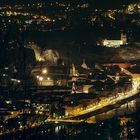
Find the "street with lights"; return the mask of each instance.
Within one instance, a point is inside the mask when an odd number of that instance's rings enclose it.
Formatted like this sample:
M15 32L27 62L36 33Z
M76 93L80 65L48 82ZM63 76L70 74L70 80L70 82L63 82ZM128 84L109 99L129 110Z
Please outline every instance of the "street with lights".
M139 0L82 0L42 0L38 1L34 0L0 0L0 15L1 19L0 24L0 140L17 140L21 139L26 140L30 139L36 140L40 139L55 140L73 140L77 139L86 140L136 140L140 139L140 82L140 4Z
M97 115L104 112L105 111L116 108L116 105L122 103L120 104L125 104L127 101L127 99L129 103L129 99L133 98L134 96L134 99L136 95L139 95L140 79L139 77L133 77L132 85L132 89L130 91L126 92L118 93L112 96L109 96L108 98L101 100L97 103L91 104L84 109L82 108L78 108L77 110L73 110L71 114L72 115L67 116L62 119L54 119L49 117L48 120L48 122L74 122L72 123L86 122L86 121L88 118L89 117L88 114ZM109 106L113 106L113 107L106 110Z

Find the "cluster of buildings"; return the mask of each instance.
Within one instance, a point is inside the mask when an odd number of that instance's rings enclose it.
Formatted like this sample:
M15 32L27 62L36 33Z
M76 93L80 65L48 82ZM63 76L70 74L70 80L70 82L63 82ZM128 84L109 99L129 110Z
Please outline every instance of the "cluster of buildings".
M128 67L129 64L113 64L107 65L99 64L101 65L96 64L93 68L89 68L84 60L82 64L82 65L77 66L73 64L70 67L61 65L62 66L48 66L47 64L43 63L42 65L40 64L37 65L33 68L31 73L36 80L34 81L36 81L34 86L38 86L42 87L49 86L56 88L56 86L61 87L70 87L71 91L71 93L97 93L97 95L99 91L107 91L115 89L115 88L119 82L120 83L122 84L122 87L124 83L131 83L131 75L127 75L123 70L122 72L123 66ZM69 91L68 89L65 91Z
M36 3L30 3L18 4L14 6L9 5L0 7L1 15L3 18L2 23L3 21L4 26L9 26L7 25L13 22L13 18L15 18L20 26L22 26L23 31L24 30L28 30L32 31L33 30L44 31L67 30L75 27L81 24L84 26L85 25L89 27L92 26L98 27L98 26L102 28L108 28L108 24L111 29L112 26L118 26L113 22L120 20L118 17L128 13L134 13L140 9L140 8L139 4L130 4L127 9L126 6L122 8L118 9L104 9L90 8L93 6L90 3L84 0L85 1L78 1L74 3L72 2L52 2L52 1ZM40 11L41 14L39 14L35 11ZM124 12L126 9L126 13Z
M113 39L112 40L110 39L111 40L107 39L103 40L101 45L108 47L112 47L117 48L123 45L126 45L128 40L127 39L127 35L122 33L121 32L121 36L120 39L115 39L117 40Z
M140 4L138 3L132 3L134 4L129 4L127 8L126 13L130 14L139 13L140 13Z

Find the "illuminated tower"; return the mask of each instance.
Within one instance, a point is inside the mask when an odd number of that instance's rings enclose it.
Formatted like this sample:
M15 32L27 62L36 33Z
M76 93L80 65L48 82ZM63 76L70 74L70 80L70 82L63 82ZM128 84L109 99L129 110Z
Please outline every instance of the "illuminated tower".
M121 34L121 39L123 42L123 44L126 44L127 42L127 35L122 33Z
M72 66L70 70L70 74L71 76L75 76L77 73L77 71L74 64L72 64Z
M83 59L83 63L82 63L81 67L85 69L89 69L89 68L85 62L85 59Z

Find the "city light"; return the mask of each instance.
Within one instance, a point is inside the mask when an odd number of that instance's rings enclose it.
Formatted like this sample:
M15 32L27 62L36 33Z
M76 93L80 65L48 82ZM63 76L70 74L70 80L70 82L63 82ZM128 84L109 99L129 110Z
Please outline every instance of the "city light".
M46 68L42 70L43 75L44 74L48 74L46 73L48 72Z
M47 80L50 80L52 78L48 77Z
M40 76L38 75L36 77L38 80Z
M47 139L108 139L113 139L140 139L140 135L137 128L139 128L140 104L140 36L139 32L140 26L140 2L123 0L116 1L112 0L105 1L93 0L78 0L74 1L70 0L52 1L54 0L32 1L6 0L0 2L0 15L1 19L0 30L0 118L0 139L32 139L36 138Z
M39 81L43 81L44 78L43 77L39 77Z

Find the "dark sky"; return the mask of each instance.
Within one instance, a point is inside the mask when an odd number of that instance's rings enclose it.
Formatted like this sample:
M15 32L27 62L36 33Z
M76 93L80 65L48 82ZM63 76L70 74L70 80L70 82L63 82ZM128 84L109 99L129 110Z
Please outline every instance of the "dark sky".
M74 4L76 2L81 1L79 2L83 1L87 1L94 7L100 7L100 8L104 7L102 8L107 7L107 8L114 7L118 7L124 4L126 4L134 2L140 2L140 0L0 0L0 4L3 5L8 4L12 5L10 4L14 5L14 4L29 3L42 2L40 1L45 2L51 1L49 2L53 1L52 2L58 1L59 2L70 2Z

